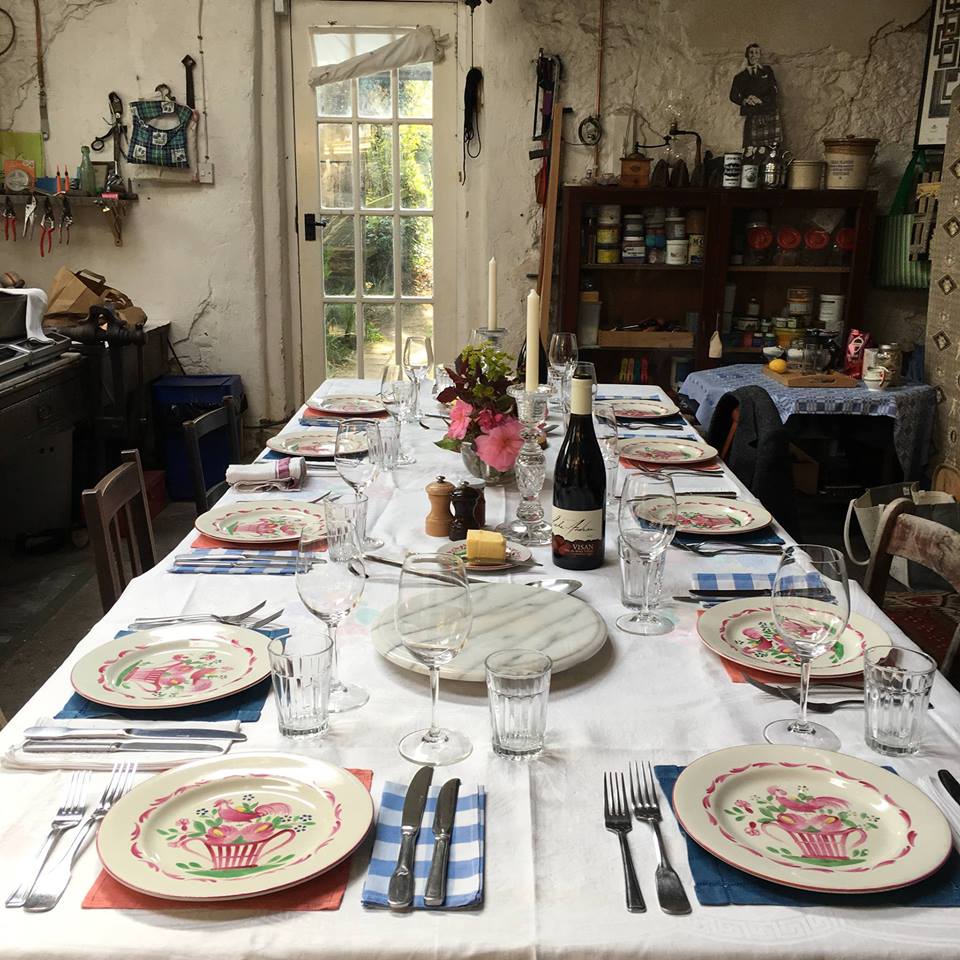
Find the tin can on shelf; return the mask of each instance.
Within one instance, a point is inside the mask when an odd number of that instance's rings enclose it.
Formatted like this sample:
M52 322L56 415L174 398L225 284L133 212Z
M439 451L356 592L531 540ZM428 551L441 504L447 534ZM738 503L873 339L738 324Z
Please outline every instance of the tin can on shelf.
M702 235L705 234L706 222L706 211L702 209L691 209L686 212L686 228L688 236L698 234Z
M759 167L752 156L744 158L742 163L740 181L739 185L741 189L753 189L758 187L759 183Z
M723 155L723 171L722 186L725 188L739 188L740 184L743 162L743 156L741 152L730 152Z
M620 230L619 226L615 226L600 224L596 230L596 240L599 245L604 245L618 244L620 241Z
M606 245L598 243L596 250L596 262L599 264L615 264L620 262L620 257L621 249L619 243L610 244Z
M686 265L688 256L688 241L685 239L668 239L666 242L666 263L670 265Z
M687 235L685 217L668 217L665 221L665 232L667 240L679 240L686 239Z
M619 225L621 216L621 209L619 205L613 204L601 205L597 207L597 219L598 225Z
M688 262L691 264L701 264L704 262L705 248L704 238L703 234L691 234L688 238Z

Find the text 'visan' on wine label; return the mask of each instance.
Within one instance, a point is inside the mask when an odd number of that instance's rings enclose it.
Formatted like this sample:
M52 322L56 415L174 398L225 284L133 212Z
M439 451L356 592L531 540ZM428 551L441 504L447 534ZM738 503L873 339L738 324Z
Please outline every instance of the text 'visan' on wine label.
M583 511L565 510L554 506L552 516L553 545L555 550L568 555L587 555L592 553L603 540L604 534L604 521L603 510Z

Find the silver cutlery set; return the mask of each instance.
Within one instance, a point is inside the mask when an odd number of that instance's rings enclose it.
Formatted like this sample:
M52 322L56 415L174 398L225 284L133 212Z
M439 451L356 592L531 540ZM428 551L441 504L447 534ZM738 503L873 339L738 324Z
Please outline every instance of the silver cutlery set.
M660 830L661 816L657 786L651 764L645 761L641 768L633 761L629 768L629 796L627 791L626 778L622 772L608 772L604 774L603 794L604 800L603 816L605 828L618 836L623 867L627 911L635 913L646 913L646 906L639 884L627 836L632 830L633 819L652 826L657 845L658 861L655 877L658 902L662 912L673 915L685 915L691 913L691 907L679 877L669 861Z
M232 743L246 741L246 735L240 732L212 727L149 726L145 727L83 727L64 725L31 726L24 731L25 740L20 748L24 753L41 754L97 754L130 752L225 753Z

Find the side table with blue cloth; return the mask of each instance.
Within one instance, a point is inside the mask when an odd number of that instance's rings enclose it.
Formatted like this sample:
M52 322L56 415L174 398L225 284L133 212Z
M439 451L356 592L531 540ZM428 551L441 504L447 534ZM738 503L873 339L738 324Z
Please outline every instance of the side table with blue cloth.
M787 387L765 374L761 364L737 364L691 373L680 386L680 393L698 404L696 418L704 428L708 428L717 404L723 395L745 386L760 386L769 393L784 423L794 414L833 415L854 415L888 417L892 418L894 448L905 479L916 479L929 459L936 402L935 388L924 384L911 384L880 391L871 391L861 384L853 388Z

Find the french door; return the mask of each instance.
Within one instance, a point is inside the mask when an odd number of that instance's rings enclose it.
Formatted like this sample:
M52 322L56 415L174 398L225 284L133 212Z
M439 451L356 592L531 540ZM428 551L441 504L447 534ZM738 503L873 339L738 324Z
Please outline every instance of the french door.
M456 7L454 2L370 2L298 0L292 4L291 25L296 143L299 254L304 384L307 393L329 376L379 379L383 365L401 352L405 336L419 334L433 337L436 357L445 357L455 349L456 286L455 277L456 223L456 74L455 65ZM309 68L335 63L372 51L424 24L450 39L442 62L412 64L313 88L306 83ZM306 217L312 214L317 228L311 240Z

